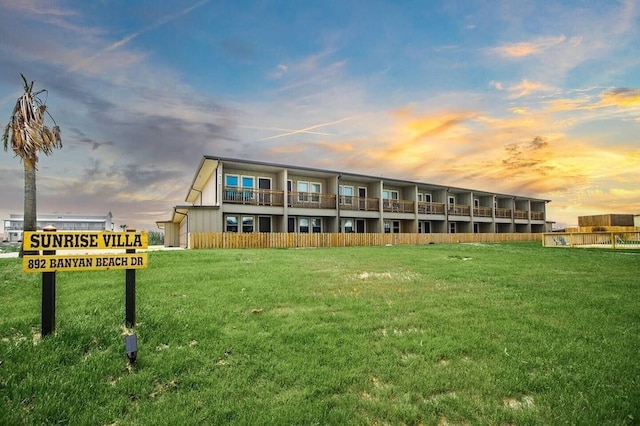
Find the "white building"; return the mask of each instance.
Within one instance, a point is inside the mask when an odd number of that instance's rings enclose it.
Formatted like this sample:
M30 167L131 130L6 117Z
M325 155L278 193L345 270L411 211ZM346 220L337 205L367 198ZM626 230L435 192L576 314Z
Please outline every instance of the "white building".
M114 230L114 225L112 221L112 213L110 212L106 215L64 215L60 214L42 215L37 215L37 230L47 226L53 226L62 231L99 231L106 230L110 231ZM4 220L4 228L6 237L9 242L17 242L22 241L22 235L24 222L24 218L22 214L10 214L9 218Z

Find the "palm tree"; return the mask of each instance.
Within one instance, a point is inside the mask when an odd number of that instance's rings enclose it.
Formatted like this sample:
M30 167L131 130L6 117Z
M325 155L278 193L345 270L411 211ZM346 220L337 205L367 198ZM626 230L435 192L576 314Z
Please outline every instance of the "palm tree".
M8 150L9 140L14 153L20 157L24 165L24 214L23 231L35 231L37 224L36 201L36 175L38 156L38 151L47 155L51 154L53 149L62 147L60 130L51 116L46 110L46 104L40 99L39 94L47 91L43 90L33 93L34 82L28 83L25 77L21 74L24 84L24 93L18 98L10 120L4 129L3 138L4 150ZM44 124L45 111L54 123L51 129ZM23 249L21 248L19 257L23 257Z

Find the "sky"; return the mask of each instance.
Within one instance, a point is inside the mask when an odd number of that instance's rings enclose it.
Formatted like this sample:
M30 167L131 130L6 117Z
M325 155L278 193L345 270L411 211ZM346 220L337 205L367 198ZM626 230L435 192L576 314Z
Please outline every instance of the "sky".
M157 230L155 221L169 219L174 205L182 204L203 154L319 168L547 199L547 218L560 226L577 225L578 216L604 214L640 214L640 1L504 0L344 0L298 1L200 0L172 1L0 0L0 120L4 128L22 91L21 73L35 84L62 133L63 148L39 159L37 177L38 213L105 214L112 212L116 226L126 224L139 230ZM23 211L23 165L11 150L0 153L0 219Z

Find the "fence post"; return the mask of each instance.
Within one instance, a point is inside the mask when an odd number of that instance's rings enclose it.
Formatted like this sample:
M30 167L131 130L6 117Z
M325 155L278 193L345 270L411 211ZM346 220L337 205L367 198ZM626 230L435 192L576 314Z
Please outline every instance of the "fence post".
M135 324L135 319L136 279L135 269L126 269L125 274L125 283L126 287L125 292L125 320L127 327L133 328ZM134 249L127 249L125 253L134 253L137 251ZM135 229L127 229L127 232L135 232Z
M42 294L41 317L41 336L43 337L53 333L55 329L56 279L56 271L52 272L42 272ZM43 228L43 232L56 232L56 228L53 226L47 226ZM53 250L43 251L43 255L55 255L57 251Z

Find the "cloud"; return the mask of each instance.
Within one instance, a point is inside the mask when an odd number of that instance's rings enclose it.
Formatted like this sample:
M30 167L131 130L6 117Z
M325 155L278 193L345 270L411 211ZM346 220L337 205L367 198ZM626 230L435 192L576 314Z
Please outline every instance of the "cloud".
M517 99L526 96L530 95L537 92L549 92L554 90L554 89L542 83L538 82L534 82L524 79L520 83L513 85L509 86L505 86L503 83L494 81L490 82L490 86L500 91L505 91L510 92L509 99Z
M621 108L627 108L640 107L640 89L622 88L617 88L600 94L600 101L593 106L598 107L606 107L615 106Z
M547 37L537 38L531 41L506 44L493 48L492 51L500 56L510 58L520 58L535 55L552 48L560 45L566 41L566 37L563 35L553 37ZM572 39L569 44L575 45L577 41Z

